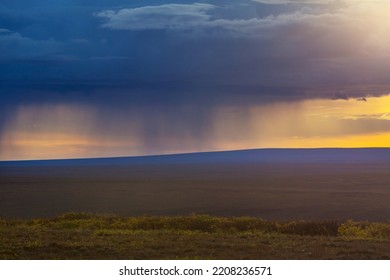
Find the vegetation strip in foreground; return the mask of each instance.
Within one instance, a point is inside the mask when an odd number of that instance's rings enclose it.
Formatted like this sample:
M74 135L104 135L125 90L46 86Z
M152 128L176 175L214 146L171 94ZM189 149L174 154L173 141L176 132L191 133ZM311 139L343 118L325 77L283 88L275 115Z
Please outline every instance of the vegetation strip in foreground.
M214 217L205 215L146 217L122 217L110 215L99 215L84 213L67 213L55 218L47 219L20 220L0 219L0 259L390 259L390 224L348 221L343 223L335 221L299 221L277 222L251 217Z

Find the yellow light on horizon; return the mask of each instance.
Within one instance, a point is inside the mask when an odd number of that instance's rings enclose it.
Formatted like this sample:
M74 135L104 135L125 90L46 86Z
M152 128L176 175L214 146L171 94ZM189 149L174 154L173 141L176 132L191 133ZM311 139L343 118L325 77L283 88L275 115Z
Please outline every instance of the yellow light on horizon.
M389 119L390 107L390 95L367 98L366 102L353 99L345 100L316 99L292 102L288 102L252 106L246 110L236 108L232 106L219 109L214 125L217 129L215 131L216 146L227 150L243 148L306 148L335 147L390 147L390 123ZM367 121L377 123L374 130Z
M390 147L390 95L379 97L370 97L367 101L318 99L247 106L225 106L215 107L210 118L210 128L207 134L199 135L183 133L176 128L169 129L170 122L164 119L163 112L157 122L153 123L156 132L152 134L155 139L149 143L145 143L145 129L151 129L150 124L142 120L143 115L136 112L130 115L114 112L109 116L110 120L103 124L103 128L99 127L101 120L95 109L87 106L64 105L46 106L23 106L18 109L0 136L0 160L66 158L123 156L225 150L268 148L375 147Z

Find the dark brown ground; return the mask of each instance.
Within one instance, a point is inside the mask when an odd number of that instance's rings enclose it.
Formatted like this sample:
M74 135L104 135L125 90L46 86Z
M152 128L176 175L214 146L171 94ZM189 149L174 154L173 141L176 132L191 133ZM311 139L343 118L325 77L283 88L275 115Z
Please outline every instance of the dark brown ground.
M240 236L217 234L186 235L168 232L164 233L139 233L135 232L131 234L106 237L85 236L71 232L62 236L63 240L58 240L57 235L49 234L44 238L23 243L19 241L10 248L5 245L1 245L0 259L284 259L288 260L297 259L384 259L390 260L390 241L374 241L360 240L348 241L337 238L305 237L293 236L266 236L246 235ZM82 242L77 241L82 238Z
M23 218L52 217L68 211L102 213L113 213L125 216L150 215L186 215L192 213L222 216L254 216L274 220L319 220L328 219L343 220L347 219L377 221L390 221L390 165L381 163L360 164L356 163L294 163L192 164L148 164L108 166L26 167L1 167L0 172L0 217Z

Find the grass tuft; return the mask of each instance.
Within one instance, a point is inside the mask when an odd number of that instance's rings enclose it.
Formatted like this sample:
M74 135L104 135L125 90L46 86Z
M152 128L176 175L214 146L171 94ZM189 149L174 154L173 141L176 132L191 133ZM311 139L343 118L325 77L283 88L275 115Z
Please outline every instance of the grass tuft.
M339 227L338 232L339 235L347 238L362 239L390 239L390 224L378 223L361 222L357 222L349 220L345 223L344 223Z

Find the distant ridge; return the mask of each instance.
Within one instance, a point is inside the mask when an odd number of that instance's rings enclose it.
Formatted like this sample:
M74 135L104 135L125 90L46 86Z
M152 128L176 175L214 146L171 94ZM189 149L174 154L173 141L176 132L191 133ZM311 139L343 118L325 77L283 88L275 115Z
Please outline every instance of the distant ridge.
M96 158L68 159L33 160L17 161L0 161L0 167L25 166L83 166L110 165L143 164L191 164L214 163L276 163L319 163L328 162L351 163L390 162L390 148L323 148L293 149L285 148L283 149L261 149L239 150L228 151L206 152L190 153L163 155L134 156L126 157Z

